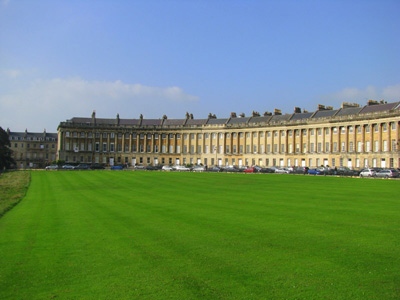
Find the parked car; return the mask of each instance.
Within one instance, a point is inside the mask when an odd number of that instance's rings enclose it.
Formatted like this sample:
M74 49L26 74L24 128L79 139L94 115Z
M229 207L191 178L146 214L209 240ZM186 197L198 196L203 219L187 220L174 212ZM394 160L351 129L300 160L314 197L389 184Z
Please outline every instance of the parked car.
M256 166L253 166L253 169L254 167L257 171L258 172L263 168L259 166L254 165Z
M192 171L197 172L202 172L206 171L206 170L205 166L203 166L197 165L199 166L194 166L192 170Z
M209 168L206 170L209 172L221 172L221 168L217 166L214 166Z
M362 177L374 177L376 176L376 172L375 170L370 168L365 168L367 169L362 169L360 172L359 176Z
M261 168L259 171L259 173L275 173L275 169L267 168Z
M92 164L90 167L92 170L99 169L103 170L104 169L106 168L102 165L100 164Z
M171 166L165 165L163 166L162 166L161 170L166 171L173 171L173 168Z
M151 170L152 171L157 170L161 170L161 166L151 166L149 165L144 168L147 170Z
M70 169L71 170L75 168L75 166L70 165L66 164L68 165L64 165L63 164L62 169Z
M243 170L245 173L257 173L258 171L259 170L254 167L249 167Z
M191 171L191 168L184 166L176 165L174 169L177 171Z
M312 168L314 169L309 169L308 172L309 175L323 175L324 173L324 171L320 169L316 168Z
M243 172L243 169L241 169L237 167L232 165L228 165L228 166L223 167L222 172L232 172L236 173L239 172Z
M300 167L295 167L293 171L293 173L298 174L308 174L308 172L309 168L307 167L303 167L304 166Z
M85 164L80 164L73 169L78 170L89 170L90 168L90 166Z
M291 171L287 168L283 167L281 168L277 168L275 171L275 173L282 174L289 174L290 172Z
M51 166L46 166L45 169L48 170L56 170L60 167L57 165L49 165Z
M337 168L337 175L346 176L358 176L359 174L359 172L355 170L353 170L347 167L341 167Z
M334 170L330 168L326 167L320 167L316 169L318 170L322 173L319 175L332 175L334 174Z
M123 166L121 165L115 165L111 167L111 170L123 170Z
M393 169L384 169L376 173L376 177L383 178L395 178L399 177L399 172L397 170Z
M135 165L134 168L136 170L146 170L146 167L142 165Z

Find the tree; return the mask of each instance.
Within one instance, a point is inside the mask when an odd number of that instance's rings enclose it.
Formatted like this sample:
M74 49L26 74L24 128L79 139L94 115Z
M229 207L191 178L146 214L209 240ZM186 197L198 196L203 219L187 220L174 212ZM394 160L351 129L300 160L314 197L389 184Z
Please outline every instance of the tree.
M10 168L11 165L15 164L15 163L14 159L10 156L12 155L12 151L9 147L11 146L9 139L8 133L1 127L0 128L0 171Z

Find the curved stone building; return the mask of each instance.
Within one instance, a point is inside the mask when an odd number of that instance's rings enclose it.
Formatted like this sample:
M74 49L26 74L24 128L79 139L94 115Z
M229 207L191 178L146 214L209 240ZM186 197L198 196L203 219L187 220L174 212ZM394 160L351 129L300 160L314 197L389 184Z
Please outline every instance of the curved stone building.
M370 100L366 106L361 107L357 104L345 103L338 109L321 105L313 112L302 111L296 107L294 113L282 114L277 108L274 113L266 112L262 115L254 111L250 117L231 113L231 117L219 119L210 114L207 119L195 119L187 113L185 119L169 119L165 116L160 119L144 119L142 115L137 119L120 119L118 114L115 119L96 118L95 111L90 118L80 118L76 117L61 123L58 128L58 139L59 159L72 163L92 163L142 165L174 164L178 165L189 164L222 165L297 166L317 167L322 165L334 167L344 166L352 168L375 167L400 167L399 142L400 102L393 103L379 102Z

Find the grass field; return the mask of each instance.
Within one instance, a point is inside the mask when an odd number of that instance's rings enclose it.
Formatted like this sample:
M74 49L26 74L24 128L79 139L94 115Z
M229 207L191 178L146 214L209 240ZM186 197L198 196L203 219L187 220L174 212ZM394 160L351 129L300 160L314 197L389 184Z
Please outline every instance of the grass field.
M29 186L30 180L30 173L26 171L22 171L20 172L14 172L0 173L0 217L9 210L19 203L24 196Z
M0 299L347 299L400 299L400 181L265 174L203 174L187 173L86 171L76 172L38 172L31 173L31 183L26 197L15 207L0 218Z

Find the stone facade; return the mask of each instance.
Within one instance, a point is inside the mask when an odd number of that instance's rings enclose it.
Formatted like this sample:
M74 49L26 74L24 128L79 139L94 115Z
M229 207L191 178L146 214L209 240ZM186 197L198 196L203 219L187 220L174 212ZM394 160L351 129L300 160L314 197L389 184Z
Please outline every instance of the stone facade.
M16 162L16 168L20 169L39 168L44 168L44 167L57 159L57 133L48 133L45 131L41 133L28 132L26 129L25 132L13 132L7 129L11 145L10 149L13 151L12 156Z
M375 167L400 167L399 136L400 114L400 102L392 103L369 101L368 105L361 107L357 104L343 103L340 109L319 105L317 111L311 112L301 111L298 107L293 114L281 114L280 110L275 110L274 114L267 112L262 115L254 111L250 117L233 113L230 118L220 119L210 114L207 119L194 119L193 115L187 114L185 119L169 119L165 116L160 119L144 119L142 115L137 119L120 119L118 114L115 119L97 119L94 111L91 118L73 118L59 124L58 131L58 140L59 158L72 163L137 164L149 165L166 164L191 164L218 165L301 166L316 167L321 165L334 167L344 166L352 168Z

